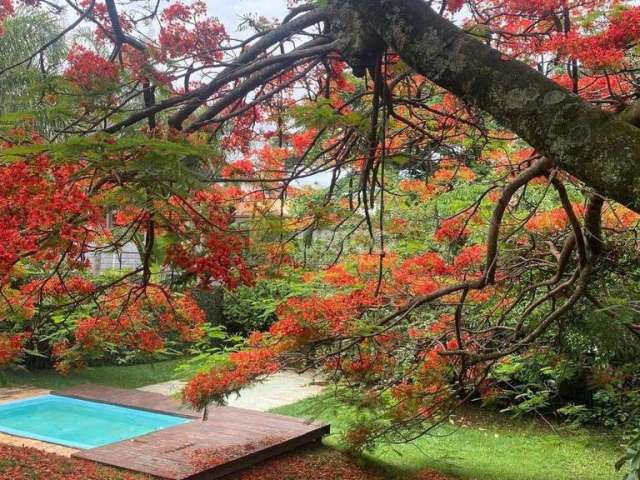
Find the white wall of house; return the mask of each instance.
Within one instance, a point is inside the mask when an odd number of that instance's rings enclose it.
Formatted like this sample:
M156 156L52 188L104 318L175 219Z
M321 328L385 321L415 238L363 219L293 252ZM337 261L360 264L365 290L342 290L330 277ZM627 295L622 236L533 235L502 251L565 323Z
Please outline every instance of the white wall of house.
M91 264L94 273L100 273L111 270L129 270L138 268L142 264L140 255L134 243L131 242L124 245L121 250L110 252L99 252L87 254L87 258Z

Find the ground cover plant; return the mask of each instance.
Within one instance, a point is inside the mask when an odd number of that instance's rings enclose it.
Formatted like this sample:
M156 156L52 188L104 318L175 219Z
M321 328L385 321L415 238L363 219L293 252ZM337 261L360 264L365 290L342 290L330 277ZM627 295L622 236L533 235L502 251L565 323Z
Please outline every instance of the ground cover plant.
M369 413L344 431L352 449L367 450L379 443L407 443L437 429L463 404L474 401L519 413L553 412L574 423L591 422L634 429L639 402L637 297L640 129L637 79L640 6L623 0L441 0L367 0L292 2L289 15L278 20L247 16L242 24L246 37L238 40L201 2L158 4L97 1L1 0L0 53L0 226L0 365L52 366L65 375L102 362L133 363L189 354L201 364L184 367L196 374L185 389L183 400L202 410L255 380L290 365L321 370L335 386L338 399ZM234 334L260 328L244 342L214 323L202 303L203 292L225 289L226 315L235 318ZM96 255L120 253L125 246L134 246L140 261L130 268L95 273ZM325 176L325 188L304 187L300 180ZM632 453L625 466L638 469Z

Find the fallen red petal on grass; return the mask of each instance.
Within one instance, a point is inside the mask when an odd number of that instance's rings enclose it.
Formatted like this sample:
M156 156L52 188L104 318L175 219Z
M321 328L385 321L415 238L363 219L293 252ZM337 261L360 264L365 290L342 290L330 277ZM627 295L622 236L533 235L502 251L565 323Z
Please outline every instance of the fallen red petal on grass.
M230 480L388 480L387 476L354 458L334 450L320 447L311 447L277 457L264 462L251 468L225 478ZM88 461L69 458L26 447L17 447L0 444L0 480L32 480L36 479L57 480L154 480L155 477L104 466ZM424 470L413 476L406 476L407 480L456 480L442 473ZM212 456L210 464L217 464L219 459Z
M124 471L119 469L102 466L92 462L69 458L26 447L17 447L0 444L0 480L33 480L37 479L48 480L152 480L151 476Z

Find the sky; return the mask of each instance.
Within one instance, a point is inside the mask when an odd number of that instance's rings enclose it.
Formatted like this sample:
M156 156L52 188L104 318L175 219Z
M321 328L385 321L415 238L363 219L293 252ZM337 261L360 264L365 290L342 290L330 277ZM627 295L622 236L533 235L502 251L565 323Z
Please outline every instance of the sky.
M287 5L287 0L206 0L209 10L209 14L219 18L231 34L237 26L242 15L251 14L255 14L269 18L281 18L288 12Z

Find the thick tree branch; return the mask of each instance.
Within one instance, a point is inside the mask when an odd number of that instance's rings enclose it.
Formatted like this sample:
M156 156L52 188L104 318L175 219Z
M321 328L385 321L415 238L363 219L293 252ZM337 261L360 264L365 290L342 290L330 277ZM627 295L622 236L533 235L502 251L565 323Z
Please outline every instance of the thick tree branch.
M322 55L329 53L333 48L332 44L315 46L310 44L318 42L309 42L309 48L302 48L289 54L282 55L282 61L258 71L243 82L226 95L219 99L204 112L197 119L186 131L193 131L208 123L226 108L244 97L255 89L271 80L296 64L296 60Z

